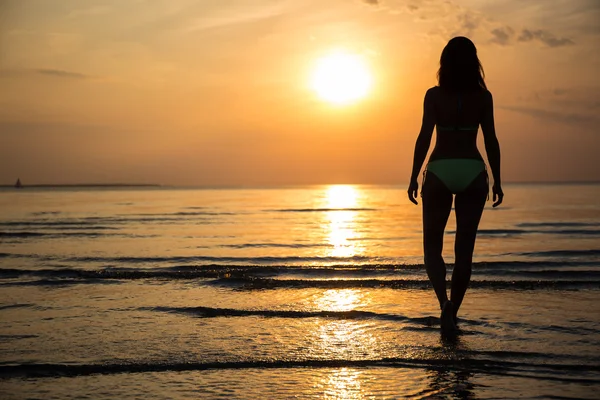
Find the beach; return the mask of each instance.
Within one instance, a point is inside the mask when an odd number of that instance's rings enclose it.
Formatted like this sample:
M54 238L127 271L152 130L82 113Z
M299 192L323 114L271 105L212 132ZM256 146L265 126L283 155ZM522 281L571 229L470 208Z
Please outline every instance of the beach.
M494 210L487 201L475 249L472 283L459 314L460 334L452 341L440 336L438 306L423 266L420 207L408 203L404 186L348 185L260 188L88 187L0 189L0 352L0 397L5 398L243 398L567 398L594 399L600 387L600 204L600 184L506 184L504 204ZM455 222L452 214L446 230L444 255L451 278Z

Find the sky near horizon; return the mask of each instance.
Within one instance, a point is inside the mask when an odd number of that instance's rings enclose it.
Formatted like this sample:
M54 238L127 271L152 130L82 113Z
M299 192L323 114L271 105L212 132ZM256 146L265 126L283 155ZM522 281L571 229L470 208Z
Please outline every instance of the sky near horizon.
M415 140L420 127L424 92L435 84L440 52L449 39L461 34L475 41L495 103L496 128L502 151L503 181L569 181L600 180L598 156L600 148L600 1L456 0L163 0L0 0L0 184L12 184L19 176L24 183L134 182L179 185L237 185L406 183L410 175ZM338 105L321 100L310 87L310 75L316 61L338 48L361 57L372 74L372 89L366 97L352 104Z

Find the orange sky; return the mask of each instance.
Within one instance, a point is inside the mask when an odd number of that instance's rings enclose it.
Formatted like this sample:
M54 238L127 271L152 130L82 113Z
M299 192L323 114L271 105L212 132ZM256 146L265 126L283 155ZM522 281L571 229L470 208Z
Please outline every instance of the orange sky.
M26 183L132 182L183 185L260 185L324 183L406 183L409 177L414 143L420 125L423 94L434 84L440 53L447 40L459 34L472 38L478 49L496 105L496 126L503 156L503 179L512 181L600 180L599 162L600 84L597 72L600 68L600 3L596 0L563 0L535 2L516 0L329 0L191 0L155 1L5 0L0 3L0 183L11 184L19 177ZM334 106L318 98L309 87L310 70L317 59L337 47L359 55L368 63L373 75L373 89L365 99L347 106Z

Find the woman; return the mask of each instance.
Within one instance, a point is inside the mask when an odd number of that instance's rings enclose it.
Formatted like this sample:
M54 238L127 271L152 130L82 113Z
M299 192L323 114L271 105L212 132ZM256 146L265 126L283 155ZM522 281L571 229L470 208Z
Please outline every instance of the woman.
M442 333L452 333L456 330L457 314L470 281L472 260L478 226L488 194L488 177L485 164L476 144L477 132L480 124L485 140L485 147L493 177L493 207L500 205L503 199L500 175L500 150L494 127L493 106L492 96L485 85L483 69L477 55L476 47L467 37L456 37L450 40L442 52L438 74L438 86L429 89L425 95L423 121L416 143L412 173L408 190L409 200L415 204L418 191L418 176L430 146L434 126L438 126L436 144L427 164L421 193L423 204L423 225L424 259L426 270L440 304ZM454 194L456 225L455 248L455 262L452 275L450 300L446 292L446 268L442 255L444 230L452 207Z

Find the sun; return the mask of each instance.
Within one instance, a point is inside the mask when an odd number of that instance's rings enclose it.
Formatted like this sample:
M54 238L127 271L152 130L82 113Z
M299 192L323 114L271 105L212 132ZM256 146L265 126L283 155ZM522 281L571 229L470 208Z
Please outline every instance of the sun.
M372 85L372 77L368 67L362 58L358 55L340 51L335 51L317 60L314 67L311 78L311 88L316 92L318 96L324 100L335 104L342 105L352 103L359 100L368 94Z

